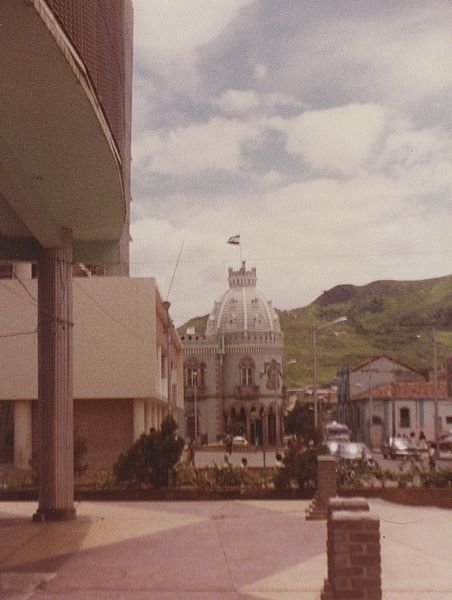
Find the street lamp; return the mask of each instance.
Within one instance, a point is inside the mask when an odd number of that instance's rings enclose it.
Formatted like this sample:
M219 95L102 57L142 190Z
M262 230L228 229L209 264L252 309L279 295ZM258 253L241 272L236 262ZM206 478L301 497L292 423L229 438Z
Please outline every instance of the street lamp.
M170 302L167 300L162 303L162 304L166 312L167 321L166 322L166 332L167 368L167 404L168 416L172 416L172 400L171 387L172 389L171 374L171 330L173 323L169 314Z
M313 379L314 413L314 423L316 430L319 424L318 413L317 379L317 351L316 347L317 343L317 333L328 326L336 324L347 321L347 316L341 316L332 321L327 323L320 326L314 321L312 325L312 337L313 359Z
M197 369L194 369L193 372L194 395L194 427L195 441L197 444L198 436L198 425L197 420L198 422L197 413L197 377L198 373Z

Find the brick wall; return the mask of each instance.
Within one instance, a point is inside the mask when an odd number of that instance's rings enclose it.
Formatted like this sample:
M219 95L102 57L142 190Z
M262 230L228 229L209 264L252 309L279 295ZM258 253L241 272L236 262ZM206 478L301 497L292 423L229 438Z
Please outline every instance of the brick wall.
M328 578L321 596L322 600L382 600L380 533L380 527L379 518L365 510L333 510L330 514L328 521L327 550L328 554Z

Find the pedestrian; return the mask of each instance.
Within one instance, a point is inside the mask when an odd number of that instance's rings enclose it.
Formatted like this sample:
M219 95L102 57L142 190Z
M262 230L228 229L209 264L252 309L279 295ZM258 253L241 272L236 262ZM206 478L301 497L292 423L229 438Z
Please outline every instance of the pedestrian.
M195 467L195 457L196 443L195 441L192 437L188 445L187 452L188 463Z
M426 437L423 431L420 431L419 437L419 441L418 446L421 451L426 451L428 448Z
M428 451L428 461L430 470L434 470L436 467L437 449L437 445L436 443L432 443Z
M230 456L232 453L233 442L233 438L231 434L227 433L224 440L226 451Z

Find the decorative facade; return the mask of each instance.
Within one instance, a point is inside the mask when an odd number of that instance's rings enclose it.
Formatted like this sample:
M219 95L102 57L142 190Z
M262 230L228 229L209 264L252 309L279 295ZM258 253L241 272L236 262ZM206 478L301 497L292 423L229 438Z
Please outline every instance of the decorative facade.
M184 356L184 393L186 428L187 437L200 439L205 443L211 443L222 439L226 432L245 436L250 444L271 446L281 439L282 373L283 338L277 313L272 305L256 287L256 269L247 270L244 261L238 271L229 268L229 289L214 305L209 317L203 335L189 330L181 338Z

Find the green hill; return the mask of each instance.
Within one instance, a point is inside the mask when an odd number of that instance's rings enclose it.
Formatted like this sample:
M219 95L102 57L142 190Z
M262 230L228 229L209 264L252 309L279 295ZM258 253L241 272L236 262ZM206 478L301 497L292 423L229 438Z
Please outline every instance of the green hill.
M328 383L333 379L339 366L353 364L370 356L385 352L421 369L432 369L433 363L432 323L435 323L437 344L438 364L446 354L452 353L452 275L440 278L418 281L377 281L364 286L340 285L325 292L307 307L278 312L285 339L284 374L285 385L293 388L312 383L312 326L315 320L320 327L341 316L347 316L347 322L329 326L317 333L318 378L320 383ZM178 330L185 333L187 326L195 326L198 332L204 331L207 316L192 319ZM288 365L293 359L297 362Z

